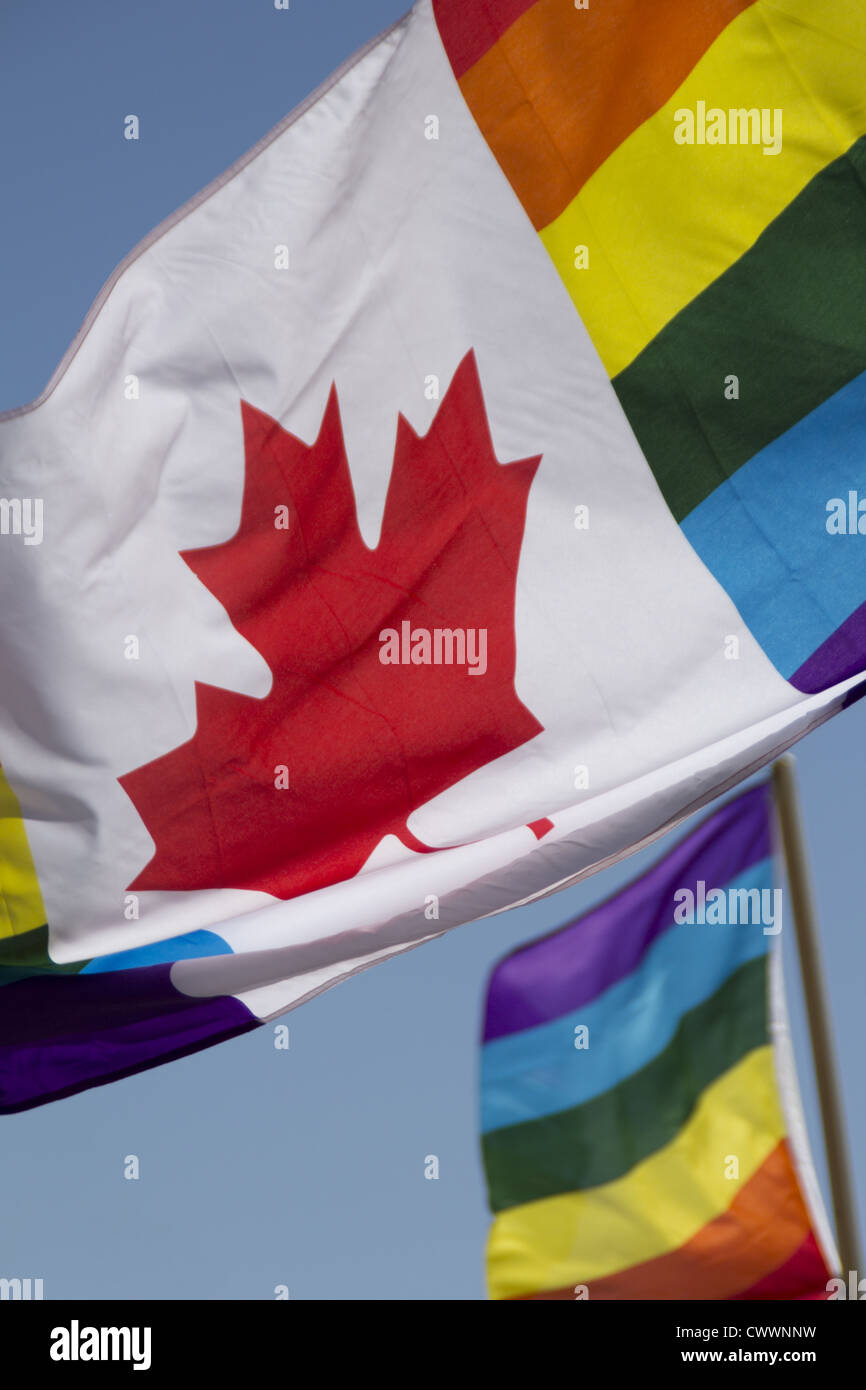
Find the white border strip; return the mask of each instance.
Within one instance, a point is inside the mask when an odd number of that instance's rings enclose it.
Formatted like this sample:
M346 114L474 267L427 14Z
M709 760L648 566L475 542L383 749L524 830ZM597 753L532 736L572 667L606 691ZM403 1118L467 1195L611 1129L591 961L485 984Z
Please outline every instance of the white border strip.
M840 1268L840 1259L828 1213L823 1200L813 1160L803 1108L790 1029L784 982L782 942L784 930L771 943L769 954L768 989L768 1030L772 1042L777 1082L795 1169L817 1241L831 1274L837 1274ZM774 856L778 873L779 859L777 850ZM777 839L774 816L773 839Z

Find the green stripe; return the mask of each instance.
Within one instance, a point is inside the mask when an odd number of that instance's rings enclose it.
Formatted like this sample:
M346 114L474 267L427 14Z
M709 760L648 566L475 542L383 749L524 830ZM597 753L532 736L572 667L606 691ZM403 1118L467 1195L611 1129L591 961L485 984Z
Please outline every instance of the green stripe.
M45 974L56 975L60 973L77 973L87 964L86 960L61 965L53 961L48 954L49 933L47 924L33 930L0 938L0 986L12 983L17 980Z
M866 136L814 178L796 199L774 220L750 250L674 318L614 381L615 389L672 513L680 521L743 463L866 369ZM724 399L725 378L734 373L739 379L739 400Z
M683 1015L670 1044L649 1063L603 1094L568 1110L487 1133L482 1143L492 1210L498 1211L551 1196L593 1188L622 1177L643 1160L669 1143L689 1120L703 1091L749 1052L767 1043L766 994L766 957L746 962L708 999ZM589 1038L589 1047L606 1045L604 1040ZM575 1065L580 1065L580 1052L575 1052Z

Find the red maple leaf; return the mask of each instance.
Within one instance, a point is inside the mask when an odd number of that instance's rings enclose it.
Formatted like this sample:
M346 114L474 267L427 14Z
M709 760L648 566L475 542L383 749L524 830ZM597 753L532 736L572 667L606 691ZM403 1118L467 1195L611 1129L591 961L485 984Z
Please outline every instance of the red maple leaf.
M264 656L274 676L270 694L258 699L197 682L197 729L190 741L119 779L157 844L156 852L131 889L247 888L287 899L355 875L384 836L392 833L414 850L425 850L405 825L412 811L475 770L535 736L542 727L515 696L514 588L528 495L539 457L499 465L493 450L473 352L460 365L427 435L420 438L401 415L379 544L371 551L360 536L335 387L331 391L318 438L309 447L265 414L242 401L246 459L245 489L239 531L227 542L182 553L186 563L226 608L236 628ZM383 630L404 634L408 633L486 629L486 671L473 675L466 664L383 664ZM275 525L280 508L288 530Z

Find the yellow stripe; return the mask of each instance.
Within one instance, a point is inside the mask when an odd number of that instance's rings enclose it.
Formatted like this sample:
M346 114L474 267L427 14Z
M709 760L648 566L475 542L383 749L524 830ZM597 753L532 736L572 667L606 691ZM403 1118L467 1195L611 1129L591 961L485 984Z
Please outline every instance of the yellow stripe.
M638 1165L622 1179L585 1191L551 1198L506 1210L493 1221L488 1247L488 1275L492 1299L501 1299L590 1282L675 1250L722 1213L777 1146L785 1130L775 1079L772 1047L766 1045L752 1051L704 1092L691 1120L668 1145ZM738 1161L737 1178L727 1177L732 1157Z
M19 803L3 772L0 767L0 938L23 933L44 925L47 919L39 885L31 855Z
M562 214L540 233L611 376L623 369L675 314L735 262L769 224L821 169L844 152L866 129L866 13L863 0L834 0L831 6L816 7L813 0L760 0L724 30L665 107L644 123L606 160ZM782 110L782 146L779 155L764 155L761 145L679 145L674 142L675 114L680 108L695 111L700 100L709 108ZM589 268L575 269L575 247L589 247Z

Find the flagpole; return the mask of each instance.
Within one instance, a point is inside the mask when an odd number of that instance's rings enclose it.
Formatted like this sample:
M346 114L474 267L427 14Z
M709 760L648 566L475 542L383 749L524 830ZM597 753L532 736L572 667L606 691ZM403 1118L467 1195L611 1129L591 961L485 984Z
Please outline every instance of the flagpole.
M804 996L810 1029L812 1053L823 1126L826 1157L839 1252L843 1273L857 1270L859 1279L865 1273L860 1262L857 1212L843 1112L842 1096L830 1024L823 964L796 785L794 757L787 755L773 763L772 776L793 918L796 932Z

